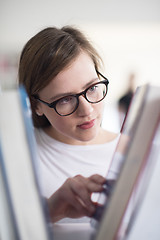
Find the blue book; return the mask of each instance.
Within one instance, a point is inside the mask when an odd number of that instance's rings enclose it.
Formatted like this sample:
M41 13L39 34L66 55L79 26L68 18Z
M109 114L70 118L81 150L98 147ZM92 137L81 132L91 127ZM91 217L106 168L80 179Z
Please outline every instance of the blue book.
M38 168L37 159L36 144L34 134L34 130L31 115L31 111L29 99L24 88L20 87L16 89L1 91L0 96L0 170L0 236L2 240L48 240L53 239L52 232L50 228L48 211L46 201L41 195L40 186L37 175Z

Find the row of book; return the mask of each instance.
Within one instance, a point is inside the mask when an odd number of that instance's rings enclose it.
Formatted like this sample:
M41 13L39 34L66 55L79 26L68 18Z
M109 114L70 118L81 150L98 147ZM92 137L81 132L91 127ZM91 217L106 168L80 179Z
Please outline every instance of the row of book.
M112 172L112 165L117 161L121 161L118 176L111 189L109 196L99 196L103 198L103 210L99 215L97 207L97 215L90 224L96 228L95 234L91 237L95 240L117 240L126 239L130 240L141 239L146 239L141 227L146 220L146 213L153 213L157 215L152 218L153 231L157 238L149 238L156 240L160 239L160 231L157 226L160 215L160 202L157 201L157 190L160 178L157 171L160 170L160 88L147 84L137 88L130 105L130 107L123 126L119 142L114 155L110 169ZM54 239L54 233L50 227L48 209L45 201L41 194L39 181L37 175L37 155L29 99L23 87L7 90L0 92L0 234L1 240L49 240ZM152 204L153 202L158 208L156 212ZM151 219L148 219L148 225Z

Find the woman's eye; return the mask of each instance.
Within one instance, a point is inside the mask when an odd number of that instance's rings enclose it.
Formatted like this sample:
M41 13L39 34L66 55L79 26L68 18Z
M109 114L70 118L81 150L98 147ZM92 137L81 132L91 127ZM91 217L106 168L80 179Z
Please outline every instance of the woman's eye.
M60 102L57 103L62 104L66 104L71 102L73 98L72 96L69 96L65 97L58 101Z
M90 88L89 89L90 92L93 92L97 90L98 89L98 85L95 85Z

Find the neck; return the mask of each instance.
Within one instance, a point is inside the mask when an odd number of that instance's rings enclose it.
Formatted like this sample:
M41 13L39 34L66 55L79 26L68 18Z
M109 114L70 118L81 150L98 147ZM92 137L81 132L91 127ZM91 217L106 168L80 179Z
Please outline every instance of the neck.
M100 129L97 135L92 140L88 141L81 141L73 138L63 137L59 134L55 134L54 130L49 127L44 129L43 129L45 133L51 137L52 138L56 140L67 144L74 145L89 145L102 144L113 141L113 140L119 135L112 132L110 132L101 128Z

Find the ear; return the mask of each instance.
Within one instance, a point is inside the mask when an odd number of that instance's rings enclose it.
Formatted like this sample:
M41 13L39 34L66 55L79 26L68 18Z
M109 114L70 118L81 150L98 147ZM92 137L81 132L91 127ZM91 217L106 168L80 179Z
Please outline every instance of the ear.
M43 114L36 110L36 114L39 116L42 116Z
M42 108L41 108L40 104L38 104L35 110L35 111L38 116L42 116L43 114Z

